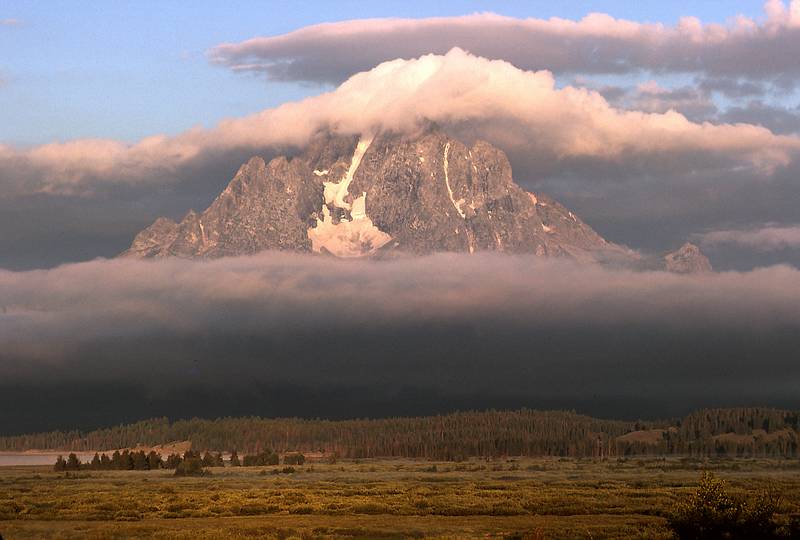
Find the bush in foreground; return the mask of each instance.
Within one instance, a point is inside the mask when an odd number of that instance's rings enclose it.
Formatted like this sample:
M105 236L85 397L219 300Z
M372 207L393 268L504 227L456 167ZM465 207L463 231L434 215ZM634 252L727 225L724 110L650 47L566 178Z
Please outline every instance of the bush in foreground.
M668 517L668 525L680 540L760 539L800 538L800 525L794 520L788 524L780 524L775 517L781 498L773 491L763 491L750 501L729 495L726 490L725 482L707 472L702 474L697 490L686 499L677 503L672 515Z

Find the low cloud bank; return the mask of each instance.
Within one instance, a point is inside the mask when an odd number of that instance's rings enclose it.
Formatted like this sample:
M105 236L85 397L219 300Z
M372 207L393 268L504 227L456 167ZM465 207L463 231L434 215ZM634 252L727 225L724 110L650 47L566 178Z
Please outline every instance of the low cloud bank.
M42 271L0 272L0 386L10 396L27 395L35 412L49 405L39 394L75 395L74 405L62 404L63 409L85 410L93 396L135 387L151 413L174 405L184 412L200 406L210 414L284 414L288 411L323 416L390 414L497 405L578 406L590 413L644 415L677 413L701 404L800 404L796 391L800 376L795 354L800 346L800 271L786 267L699 276L614 271L533 257L444 255L383 261L342 261L312 256L266 253L256 256L204 262L101 260ZM126 417L135 416L140 404L126 400L112 406ZM215 413L213 395L227 404ZM339 404L326 401L334 395L349 396Z

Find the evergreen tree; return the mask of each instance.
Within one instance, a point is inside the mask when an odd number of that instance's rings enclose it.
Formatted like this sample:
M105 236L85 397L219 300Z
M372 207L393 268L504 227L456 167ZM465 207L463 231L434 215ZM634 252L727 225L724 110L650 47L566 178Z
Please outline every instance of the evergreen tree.
M131 459L133 464L132 468L135 470L149 470L149 464L147 456L142 450L137 452L131 452Z
M180 455L173 453L168 456L164 466L168 469L176 469L178 465L183 461Z
M121 470L125 467L123 467L122 457L121 453L117 450L115 450L112 455L111 462L112 468L116 470Z
M66 467L67 470L80 470L81 466L80 460L77 457L75 453L70 453L67 458Z
M147 457L148 464L148 468L152 470L158 469L162 468L163 464L162 460L161 455L151 450Z
M127 449L122 452L121 457L121 466L122 470L134 470L134 463L133 458L130 452Z

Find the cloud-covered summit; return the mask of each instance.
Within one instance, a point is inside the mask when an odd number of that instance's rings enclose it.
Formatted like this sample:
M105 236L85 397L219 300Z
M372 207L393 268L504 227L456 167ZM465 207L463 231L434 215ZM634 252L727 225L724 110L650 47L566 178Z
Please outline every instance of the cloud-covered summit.
M174 136L154 135L132 144L106 139L83 139L24 148L0 144L0 225L13 228L16 234L0 239L1 265L31 266L37 258L51 264L66 260L56 252L76 243L83 258L121 252L135 232L160 215L178 218L190 208L205 207L244 161L254 155L271 156L299 151L320 130L348 134L388 131L409 132L433 121L463 141L486 140L508 153L516 182L526 188L547 193L571 207L604 236L615 242L655 251L674 249L691 233L717 228L735 215L739 226L769 221L784 222L797 210L793 202L800 194L800 137L791 133L777 134L757 124L695 121L661 103L667 100L686 102L693 96L666 92L656 85L643 85L631 103L615 106L598 91L578 86L560 86L550 71L527 71L503 60L490 60L456 48L442 55L428 54L412 59L394 59L352 76L332 91L240 118L227 119L212 128L194 128ZM52 205L65 205L60 213L71 218L59 222ZM107 247L92 251L92 241Z
M537 159L528 163L529 175L554 175L562 164L574 161L596 161L609 166L622 166L630 175L637 167L651 174L661 170L749 167L758 172L768 172L789 164L800 149L800 137L776 134L754 125L695 123L673 110L655 113L614 109L598 92L572 87L558 88L550 71L524 71L505 61L484 59L456 48L443 55L428 54L415 59L390 61L346 79L336 90L243 118L226 120L211 129L196 128L173 137L156 135L131 144L110 140L78 140L23 149L0 145L0 172L3 176L5 196L21 193L86 193L98 184L118 182L132 184L168 182L183 167L214 154L236 151L261 152L267 149L304 146L314 134L323 129L350 134L382 131L411 132L430 120L490 141L508 151L526 152Z

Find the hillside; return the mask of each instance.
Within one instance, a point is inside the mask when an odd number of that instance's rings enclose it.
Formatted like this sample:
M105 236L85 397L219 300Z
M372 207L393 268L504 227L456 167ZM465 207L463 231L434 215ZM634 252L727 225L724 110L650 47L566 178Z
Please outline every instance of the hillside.
M0 438L0 451L51 450L93 451L159 445L188 439L197 450L228 451L236 448L241 454L264 450L321 452L350 458L393 457L456 459L474 456L496 456L507 455L597 457L632 455L707 455L797 457L800 438L800 413L768 408L703 409L673 422L633 422L596 419L571 412L521 409L513 411L462 412L428 417L333 421L290 418L268 419L258 417L178 420L174 422L161 418L87 432L60 431Z

